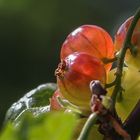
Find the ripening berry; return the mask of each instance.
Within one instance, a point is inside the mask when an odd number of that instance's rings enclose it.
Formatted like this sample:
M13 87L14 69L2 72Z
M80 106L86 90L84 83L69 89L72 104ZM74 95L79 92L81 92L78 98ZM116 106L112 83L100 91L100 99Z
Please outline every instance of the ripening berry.
M76 105L77 105L83 109L87 109L90 110L89 106L90 102L91 95L90 86L89 88L90 81L95 80L100 80L102 84L106 82L106 72L104 67L101 61L97 58L87 54L88 53L73 53L65 58L58 66L58 67L55 72L57 79L58 88L59 88L61 93L63 97L70 101L72 103Z
M68 35L65 41L62 46L61 51L61 59L63 59L74 52L85 52L89 54L102 60L103 61L107 58L109 59L114 57L114 48L112 39L108 33L102 28L95 25L84 25L76 29L71 33ZM105 64L105 68L108 72L110 70L111 66L111 64Z
M131 40L131 44L134 45L131 47L135 47L135 53L134 51L133 56L130 51L131 50L128 50L126 55L126 59L125 59L127 64L130 66L132 65L138 68L139 70L140 68L140 60L139 62L140 58L140 21L139 19L134 29ZM126 37L126 35L133 19L133 15L132 17L128 18L120 27L117 32L115 36L115 40L114 45L117 51L118 51L122 48L124 41Z

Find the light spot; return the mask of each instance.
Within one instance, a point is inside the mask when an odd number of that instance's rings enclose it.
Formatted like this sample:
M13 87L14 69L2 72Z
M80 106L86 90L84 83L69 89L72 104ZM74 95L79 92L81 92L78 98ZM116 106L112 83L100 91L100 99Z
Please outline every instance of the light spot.
M82 28L78 28L72 32L71 35L74 36L78 33L82 31Z

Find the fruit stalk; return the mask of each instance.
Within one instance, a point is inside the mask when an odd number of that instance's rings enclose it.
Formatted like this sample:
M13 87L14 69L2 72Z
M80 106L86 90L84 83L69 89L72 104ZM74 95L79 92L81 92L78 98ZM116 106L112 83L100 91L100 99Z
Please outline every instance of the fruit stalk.
M96 125L96 122L98 118L98 114L99 113L95 112L91 114L86 122L86 123L83 128L78 139L76 140L87 140L89 132L90 132L91 128L95 123Z

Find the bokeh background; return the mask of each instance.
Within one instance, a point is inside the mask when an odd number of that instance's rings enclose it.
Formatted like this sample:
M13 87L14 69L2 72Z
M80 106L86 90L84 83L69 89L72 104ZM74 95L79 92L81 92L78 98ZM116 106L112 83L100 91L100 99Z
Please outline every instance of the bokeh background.
M134 14L136 10L140 5L140 0L69 0L71 1L65 0L0 0L0 125L2 124L4 117L6 111L11 104L17 100L27 92L41 84L49 82L56 82L54 74L55 69L60 60L59 59L59 54L61 46L67 35L73 30L79 26L85 24L95 24L100 26L107 30L111 35L113 37L118 28L125 19Z

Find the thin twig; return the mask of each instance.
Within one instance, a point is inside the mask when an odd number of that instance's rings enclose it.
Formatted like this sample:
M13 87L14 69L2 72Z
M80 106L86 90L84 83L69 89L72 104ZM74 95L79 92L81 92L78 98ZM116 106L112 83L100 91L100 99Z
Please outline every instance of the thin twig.
M92 126L95 124L98 118L98 114L99 113L95 112L91 114L85 124L82 130L78 139L76 140L87 140L88 136Z
M111 63L117 61L117 57L115 57L110 59L108 58L103 58L102 60L104 64L106 64Z

